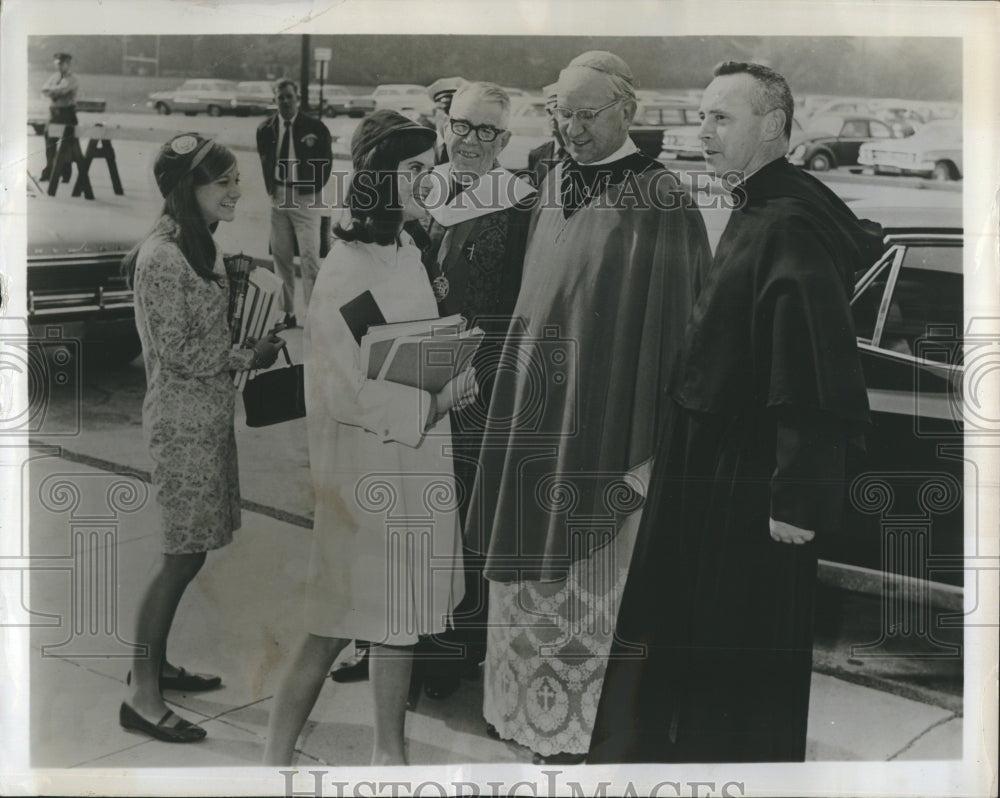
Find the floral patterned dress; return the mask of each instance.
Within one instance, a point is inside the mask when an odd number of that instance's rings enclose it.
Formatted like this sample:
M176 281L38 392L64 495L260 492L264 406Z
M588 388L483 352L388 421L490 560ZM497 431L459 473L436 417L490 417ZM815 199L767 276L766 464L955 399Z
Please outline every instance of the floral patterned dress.
M228 283L220 254L215 265L220 281L206 280L197 275L176 244L180 229L172 219L163 215L139 250L134 279L136 322L143 350L148 388L143 405L143 427L145 440L154 464L153 479L162 513L163 551L168 554L198 553L226 546L241 523L237 457L234 429L235 390L231 371L248 368L253 358L253 350L232 348L227 317Z

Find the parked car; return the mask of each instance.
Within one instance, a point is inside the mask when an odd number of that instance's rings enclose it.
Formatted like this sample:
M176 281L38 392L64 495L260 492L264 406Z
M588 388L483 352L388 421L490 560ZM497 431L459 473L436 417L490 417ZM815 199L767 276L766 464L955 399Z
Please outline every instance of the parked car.
M886 224L886 252L857 276L851 305L871 410L871 426L865 434L866 454L853 465L853 501L841 534L818 540L821 558L872 570L917 569L907 575L960 586L964 575L960 566L964 540L961 383L963 375L963 249L960 196L943 192L951 207L913 208L867 208L854 205L857 214Z
M636 146L645 154L654 159L662 154L665 129L698 123L698 108L686 100L655 99L657 100L640 100L629 133ZM700 143L698 149L700 155Z
M835 116L859 116L878 117L878 106L877 102L868 98L833 98L810 106L805 119L806 127L810 127L808 120L814 117Z
M36 135L43 135L50 117L49 100L42 98L34 98L28 101L28 124L33 130ZM104 113L106 109L106 100L99 98L85 98L76 100L76 112L89 113Z
M167 115L177 111L191 116L203 112L211 116L219 116L223 114L239 114L248 112L239 103L236 81L213 79L189 79L175 90L161 91L150 94L147 106L154 109L158 114Z
M412 118L422 115L432 116L434 106L425 87L414 84L384 84L376 87L372 95L375 110L388 109L394 110Z
M884 140L895 138L893 129L883 121L870 116L849 116L827 115L810 117L805 121L802 139L789 153L789 159L792 163L814 171L825 171L842 166L857 165L859 150L863 144L874 139Z
M689 160L703 160L703 155L700 137L700 122L697 108L685 113L685 123L678 127L670 127L664 130L662 138L661 151L658 157L662 160L684 159ZM789 151L795 148L802 139L803 133L802 126L793 115L792 130L789 143Z
M134 320L133 294L121 273L121 260L148 228L148 220L132 219L125 213L116 215L114 223L109 222L108 213L70 196L50 197L29 173L28 177L27 262L26 274L28 323L33 336L44 339L53 337L48 330L55 328L60 339L80 342L83 358L90 365L122 365L140 354L141 346Z
M239 109L245 114L266 114L276 110L275 85L274 81L242 81L236 84L236 98Z
M955 195L952 207L886 209L854 207L855 213L887 224L885 254L857 276L851 304L873 422L865 436L866 454L854 467L851 509L842 534L820 541L820 556L833 561L875 570L907 571L906 575L958 586L962 585L961 559L964 549L963 477L962 356L964 341L961 198Z
M941 120L928 123L913 136L903 140L873 142L863 145L859 151L858 162L864 166L869 167L877 174L896 174L917 175L938 180L961 180L964 174L961 124L951 120Z
M370 96L357 96L345 87L336 85L324 85L322 90L324 110L322 116L335 117L339 115L346 115L353 118L359 118L375 110L375 100ZM319 108L320 88L318 84L309 84L309 103L311 108Z

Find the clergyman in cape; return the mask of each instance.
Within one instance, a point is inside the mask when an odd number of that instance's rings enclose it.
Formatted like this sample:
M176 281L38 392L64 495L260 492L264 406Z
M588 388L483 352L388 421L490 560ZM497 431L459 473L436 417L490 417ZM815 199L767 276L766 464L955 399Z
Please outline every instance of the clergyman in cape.
M832 191L785 160L794 104L787 83L778 73L762 65L728 62L719 66L703 97L701 137L708 165L718 174L742 174L734 193L738 203L717 246L713 265L692 314L665 403L665 430L657 449L646 504L619 613L614 646L597 714L588 762L804 761L811 674L817 535L837 534L843 504L846 451L868 424L868 406L849 303L854 271L874 261L883 249L879 226L860 221Z
M557 118L569 157L546 175L531 219L520 293L499 365L467 525L467 543L486 551L485 576L491 580L483 714L499 736L528 746L544 761L571 761L586 754L621 590L641 508L644 482L658 429L667 369L682 335L701 273L710 257L704 222L674 175L638 151L627 135L636 106L632 72L621 58L603 51L578 55L559 76Z

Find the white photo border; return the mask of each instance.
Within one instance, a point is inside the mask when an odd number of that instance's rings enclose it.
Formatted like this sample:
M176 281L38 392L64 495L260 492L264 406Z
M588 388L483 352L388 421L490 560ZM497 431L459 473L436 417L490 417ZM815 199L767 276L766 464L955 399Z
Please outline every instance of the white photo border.
M650 36L711 35L768 36L896 36L959 37L963 43L963 97L966 163L973 164L963 183L967 300L993 297L995 311L985 320L989 334L1000 336L1000 285L997 268L997 200L1000 183L1000 94L997 37L1000 5L988 2L856 2L797 0L762 2L598 0L461 0L347 0L343 2L296 0L5 0L2 7L0 61L2 137L0 144L0 219L4 225L0 263L7 274L12 316L23 310L23 264L26 247L23 223L27 147L24 129L28 37L37 35L230 33L235 34L345 34L349 33ZM793 765L579 766L553 777L554 768L486 764L390 769L374 774L367 768L329 770L324 777L325 795L337 795L335 783L393 781L479 784L483 794L492 794L486 783L504 782L503 794L522 781L517 794L547 794L553 785L565 794L575 780L588 795L599 782L612 782L608 794L620 794L627 784L640 796L661 782L712 782L715 796L729 783L743 786L732 795L996 795L997 705L997 572L982 571L978 596L966 594L966 614L992 607L992 625L967 630L963 759L952 762L815 762ZM287 778L272 768L99 770L31 770L28 766L27 644L25 630L0 628L0 794L199 795L284 795ZM987 479L976 485L974 468L968 467L966 489L979 491L979 517L966 517L967 529L998 530L997 499L1000 452L995 444L975 451L978 469ZM20 522L17 450L4 444L0 449L0 530L16 529ZM313 768L303 767L293 783L299 794L312 794ZM996 534L979 538L980 552L997 560ZM995 378L982 396L990 408L1000 406ZM0 570L0 591L11 588ZM967 511L974 514L976 503L966 502Z

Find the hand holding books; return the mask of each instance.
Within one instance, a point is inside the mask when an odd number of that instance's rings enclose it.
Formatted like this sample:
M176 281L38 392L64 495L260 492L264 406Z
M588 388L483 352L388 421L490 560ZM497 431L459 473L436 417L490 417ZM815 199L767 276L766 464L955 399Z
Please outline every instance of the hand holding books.
M433 395L438 394L470 365L472 357L483 338L483 331L478 328L465 329L465 320L459 315L447 317L369 326L367 333L360 339L362 367L369 379L381 379L419 388Z
M284 342L274 335L282 329L277 323L280 314L278 302L282 288L281 280L265 268L254 268L252 257L241 254L223 257L230 285L228 316L233 346L257 349L257 356L250 370L267 368L274 363ZM241 390L245 387L250 371L234 372L234 384Z
M475 376L475 368L470 366L451 380L438 392L432 395L432 402L426 425L427 430L452 410L460 410L474 403L479 391L479 386Z
M258 340L251 338L247 338L244 343L244 347L253 349L255 354L251 369L265 369L274 364L282 348L286 346L285 340L278 336L276 328L268 333L264 339Z

